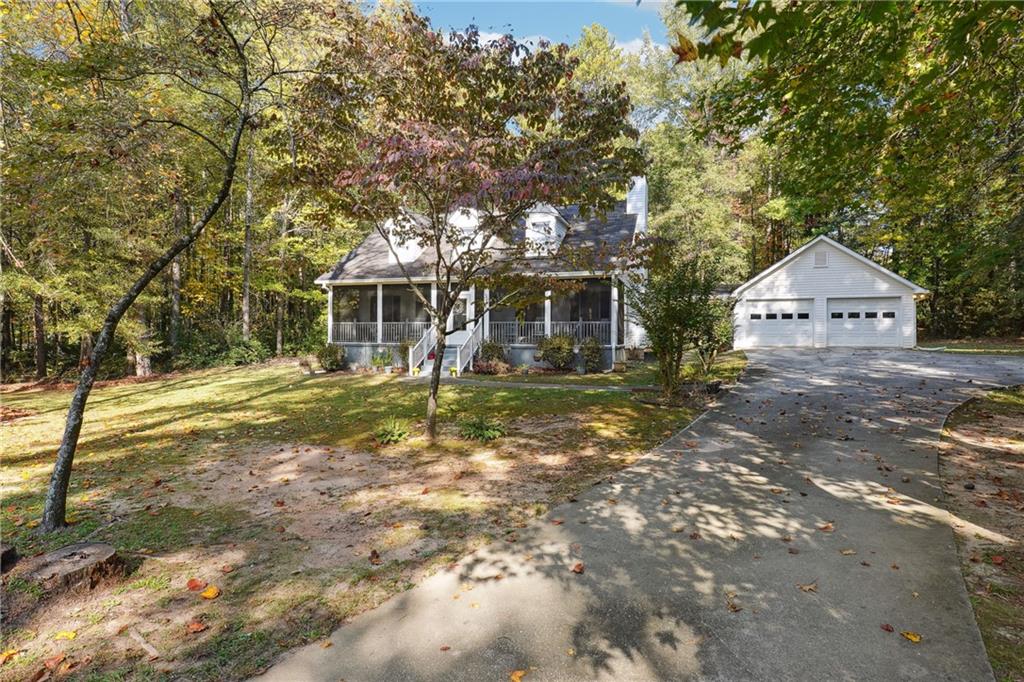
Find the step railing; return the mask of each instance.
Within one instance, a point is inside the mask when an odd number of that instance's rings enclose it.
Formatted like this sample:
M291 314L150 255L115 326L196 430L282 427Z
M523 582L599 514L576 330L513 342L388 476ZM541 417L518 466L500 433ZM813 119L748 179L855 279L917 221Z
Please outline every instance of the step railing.
M408 372L411 374L414 368L419 367L436 344L436 330L433 325L429 325L415 345L409 349L408 364Z
M471 333L463 343L456 348L456 376L460 376L468 363L472 362L483 341L483 324L476 323Z

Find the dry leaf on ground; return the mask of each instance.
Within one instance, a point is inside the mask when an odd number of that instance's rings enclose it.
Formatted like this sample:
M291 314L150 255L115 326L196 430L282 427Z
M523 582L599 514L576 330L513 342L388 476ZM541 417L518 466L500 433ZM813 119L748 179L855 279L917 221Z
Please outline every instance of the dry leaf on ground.
M583 574L585 569L583 562L577 562L571 569L572 572L578 574Z
M215 599L221 595L221 590L217 586L211 585L204 590L199 595L204 599L208 599L210 600Z
M913 643L920 643L922 640L922 636L918 633L911 631L901 631L901 635L906 639Z
M196 578L190 578L187 583L187 589L191 591L200 591L206 588L208 583L206 581Z

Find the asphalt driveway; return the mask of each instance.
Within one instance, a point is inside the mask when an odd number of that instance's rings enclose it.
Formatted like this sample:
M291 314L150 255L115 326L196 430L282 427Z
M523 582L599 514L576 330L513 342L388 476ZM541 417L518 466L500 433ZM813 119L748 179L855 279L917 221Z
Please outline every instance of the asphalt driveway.
M264 675L265 680L508 680L514 671L526 671L524 680L655 679L764 680L989 680L993 679L960 575L949 514L941 506L935 447L945 415L960 402L991 386L1024 383L1024 359L901 351L801 351L755 352L740 385L706 415L633 466L520 532L517 543L499 542L335 631L330 648L315 644L293 652ZM921 634L919 644L902 637L901 630ZM582 562L582 574L569 569Z

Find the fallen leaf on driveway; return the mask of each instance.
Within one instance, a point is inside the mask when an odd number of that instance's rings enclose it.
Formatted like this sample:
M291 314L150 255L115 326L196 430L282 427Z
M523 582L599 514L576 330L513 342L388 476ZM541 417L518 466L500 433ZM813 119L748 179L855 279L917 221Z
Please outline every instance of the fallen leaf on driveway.
M849 548L845 549L840 549L840 554L844 556L849 556L854 555L856 554L856 550Z
M222 592L217 586L211 585L204 590L200 593L201 598L210 600L218 598Z
M900 634L906 639L913 643L920 643L922 640L922 636L918 633L910 631L901 631Z
M571 569L572 572L576 574L583 574L585 569L583 562L577 562Z
M448 645L443 645L440 647L440 651L448 651L452 648Z
M894 628L891 624L885 623L886 624L881 624L880 628L884 631L889 632L889 633L894 632Z
M325 649L329 648L333 646L333 642L329 641L331 640L327 640L321 643L321 648Z
M515 670L510 673L510 682L521 682L522 678L527 674L527 670Z
M188 590L193 591L201 591L207 586L207 582L203 580L196 578L190 578L187 583Z
M806 584L802 584L798 583L796 584L799 589L805 592L817 592L817 582L816 581Z
M828 522L818 527L818 529L824 532L834 532L834 526L833 522Z

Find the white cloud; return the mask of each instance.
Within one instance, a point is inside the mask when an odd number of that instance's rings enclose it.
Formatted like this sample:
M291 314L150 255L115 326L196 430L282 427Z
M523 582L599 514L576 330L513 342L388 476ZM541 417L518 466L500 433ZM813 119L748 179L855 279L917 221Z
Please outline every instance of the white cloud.
M644 39L639 37L624 42L616 40L616 46L625 54L640 54L642 48L644 44ZM653 47L660 49L666 49L666 45L652 41Z

